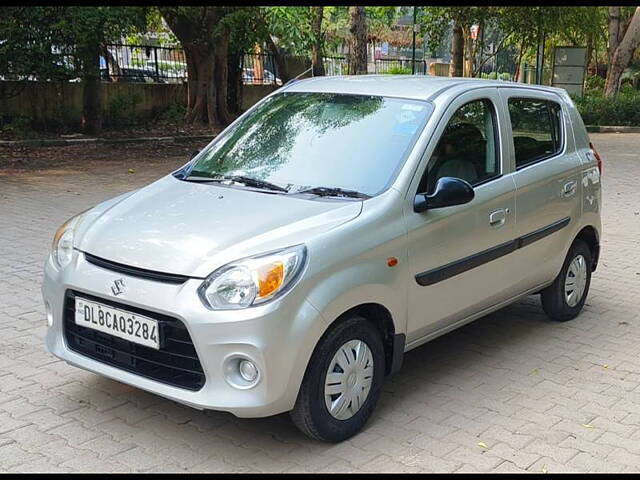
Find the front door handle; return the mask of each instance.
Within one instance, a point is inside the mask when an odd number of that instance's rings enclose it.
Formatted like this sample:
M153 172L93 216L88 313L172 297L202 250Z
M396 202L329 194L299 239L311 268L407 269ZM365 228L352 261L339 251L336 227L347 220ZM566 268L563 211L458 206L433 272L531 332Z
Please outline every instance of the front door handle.
M500 209L493 212L489 215L489 221L490 225L496 227L504 225L506 221L506 214L508 213L508 209Z
M568 197L572 196L576 193L577 187L577 182L575 181L571 181L566 183L563 187L562 192L563 196Z

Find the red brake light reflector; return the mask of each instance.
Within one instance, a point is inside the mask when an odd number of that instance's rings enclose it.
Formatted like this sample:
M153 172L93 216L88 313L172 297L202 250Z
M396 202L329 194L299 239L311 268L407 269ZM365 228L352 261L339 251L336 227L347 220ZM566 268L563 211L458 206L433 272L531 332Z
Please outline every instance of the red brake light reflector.
M602 159L595 148L593 144L590 141L589 145L595 157L597 163L597 167L599 171L600 175L602 175L603 171L603 163Z

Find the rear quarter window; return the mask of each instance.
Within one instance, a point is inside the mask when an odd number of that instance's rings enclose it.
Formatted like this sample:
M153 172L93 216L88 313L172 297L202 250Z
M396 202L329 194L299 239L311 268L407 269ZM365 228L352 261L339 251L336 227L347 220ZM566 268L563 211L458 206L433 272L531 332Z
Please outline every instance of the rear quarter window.
M555 102L540 99L522 98L511 98L507 101L512 130L516 164L517 169L546 159L556 155L563 149L563 143L561 122L562 114L560 104Z

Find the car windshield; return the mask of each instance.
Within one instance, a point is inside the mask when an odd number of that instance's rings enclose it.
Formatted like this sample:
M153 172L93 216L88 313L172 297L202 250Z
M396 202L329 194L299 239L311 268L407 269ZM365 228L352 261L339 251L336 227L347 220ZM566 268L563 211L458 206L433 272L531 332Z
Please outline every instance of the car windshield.
M429 102L376 96L318 93L282 93L273 96L257 107L196 157L186 173L190 177L199 178L216 177L253 179L281 187L290 193L306 191L327 196L338 189L373 196L386 189L403 163L433 109Z

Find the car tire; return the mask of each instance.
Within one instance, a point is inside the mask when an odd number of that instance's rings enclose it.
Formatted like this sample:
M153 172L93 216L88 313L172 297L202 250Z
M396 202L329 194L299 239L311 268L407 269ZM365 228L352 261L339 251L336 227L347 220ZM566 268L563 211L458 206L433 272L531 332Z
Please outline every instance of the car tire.
M544 289L541 293L542 307L546 314L552 319L559 321L567 321L576 317L582 309L589 291L592 269L592 254L590 249L584 241L576 239L570 248L560 272L552 284ZM574 295L570 295L569 291L573 291Z
M309 361L294 408L290 413L293 423L309 437L326 442L340 442L359 432L368 420L377 402L384 377L385 367L385 356L380 332L372 323L359 316L353 316L338 323L325 334L316 347ZM329 388L341 389L347 393L326 394ZM344 363L350 358L339 357L350 351L353 364ZM347 370L343 371L336 361L341 359ZM359 354L361 359L367 357L358 364L356 360ZM335 377L341 379L339 383L332 381ZM329 404L336 409L330 413ZM364 392L369 384L365 397ZM350 407L345 409L347 402Z

